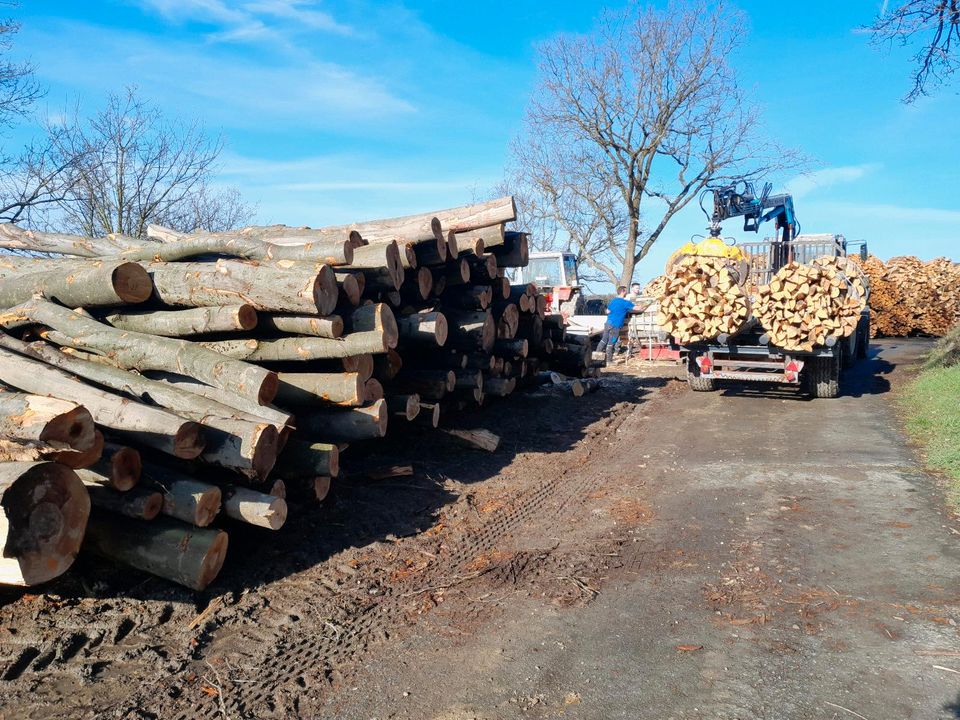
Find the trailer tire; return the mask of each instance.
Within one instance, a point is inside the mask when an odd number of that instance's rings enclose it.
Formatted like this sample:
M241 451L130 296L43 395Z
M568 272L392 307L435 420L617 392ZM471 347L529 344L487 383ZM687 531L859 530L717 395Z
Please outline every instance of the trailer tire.
M715 380L712 378L706 378L701 375L700 369L693 356L688 359L688 366L687 379L690 389L695 392L711 392L716 389Z
M837 355L829 357L819 357L811 358L807 364L807 389L810 395L815 398L835 398L839 395L840 359Z
M691 390L695 392L710 392L715 391L716 387L714 378L706 378L699 375L695 375L691 372L688 372L687 377L688 384Z
M863 326L857 348L857 359L866 359L868 355L870 336L869 319Z

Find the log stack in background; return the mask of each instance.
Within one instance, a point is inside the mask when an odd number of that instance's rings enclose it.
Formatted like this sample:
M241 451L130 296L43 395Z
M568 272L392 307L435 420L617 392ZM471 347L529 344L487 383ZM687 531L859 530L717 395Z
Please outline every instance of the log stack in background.
M926 261L910 256L892 258L886 263L871 255L862 264L863 271L869 277L871 288L871 334L875 336L944 335L960 320L960 266L945 257Z
M504 271L528 262L528 235L504 230L516 215L510 198L438 212L330 228L254 227L234 232L182 234L152 226L146 238L84 238L27 231L0 225L0 247L18 252L0 256L0 400L10 412L0 428L0 488L4 490L0 529L12 549L21 538L23 573L8 572L0 581L28 583L57 575L69 566L86 528L84 547L104 557L201 590L216 577L228 548L228 534L245 524L276 531L287 518L287 501L321 500L338 472L340 451L406 428L434 428L451 414L512 393L549 368L576 377L593 375L589 345L567 337L562 316L545 315L546 302L534 285L510 286ZM18 498L44 496L28 487L54 483L57 500L37 508ZM37 533L56 540L36 543Z

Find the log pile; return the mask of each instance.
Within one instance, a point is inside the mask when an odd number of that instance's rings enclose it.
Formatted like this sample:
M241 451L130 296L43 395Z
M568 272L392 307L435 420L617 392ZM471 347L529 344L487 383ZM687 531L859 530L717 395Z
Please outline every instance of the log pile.
M152 226L146 238L82 238L0 226L0 246L22 253L0 256L0 404L6 411L0 425L0 536L6 548L0 581L33 585L65 571L79 548L199 590L216 578L227 552L229 534L247 525L275 531L284 525L289 505L322 500L339 471L340 452L392 432L434 428L452 414L514 392L550 368L576 378L593 375L589 345L566 336L563 318L545 314L546 302L534 285L510 286L504 271L528 261L528 235L504 230L516 218L511 198L421 215L327 228L253 227L234 232L182 234Z
M812 351L814 347L827 345L854 332L867 301L867 288L861 273L855 263L844 258L826 257L817 259L808 264L790 262L779 270L768 285L759 288L755 297L754 310L758 323L769 333L769 342L779 348L796 351Z
M685 256L672 264L664 275L648 284L647 291L653 293L658 303L657 323L681 344L713 340L722 334L734 335L746 326L750 313L750 302L743 283L745 277L742 264L724 258L705 256Z
M862 264L863 271L869 278L871 287L870 304L872 313L870 334L894 337L916 335L943 336L960 321L960 266L945 257L924 261L911 256L893 258L886 263L871 255Z

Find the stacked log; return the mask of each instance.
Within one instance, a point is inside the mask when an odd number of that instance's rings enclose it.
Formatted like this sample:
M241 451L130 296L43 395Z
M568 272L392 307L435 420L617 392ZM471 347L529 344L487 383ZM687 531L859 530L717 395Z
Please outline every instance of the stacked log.
M894 337L916 335L943 336L960 321L960 266L946 258L937 258L926 262L911 256L892 258L886 263L871 254L861 265L870 282L871 335Z
M754 304L754 312L759 323L768 334L770 344L786 350L811 352L814 347L827 345L854 332L867 302L867 289L856 265L844 258L824 257L807 264L790 262L776 273L769 284L758 289Z
M705 256L686 256L674 262L664 275L664 279L653 282L647 286L658 302L658 324L679 342L684 344L712 340L722 334L734 335L744 328L750 316L750 302L743 283L745 279L742 267L729 259Z
M11 225L0 226L0 247L59 255L55 257L0 257L0 404L9 418L0 424L0 487L6 468L12 499L41 474L73 489L61 492L58 511L76 546L61 541L44 574L31 556L19 582L29 583L65 570L80 543L93 502L84 547L112 562L129 565L199 590L215 578L226 556L229 534L245 526L276 532L288 516L287 498L321 500L338 474L341 451L397 431L423 432L455 413L512 393L550 365L570 376L592 375L588 345L566 336L562 318L545 314L546 302L534 285L510 287L505 270L528 262L528 235L504 229L516 217L512 197L423 215L328 228L256 227L233 232L183 234L151 225L147 238L85 238L25 231ZM4 495L8 537L25 537L61 526L39 510L30 517L44 527L25 526Z

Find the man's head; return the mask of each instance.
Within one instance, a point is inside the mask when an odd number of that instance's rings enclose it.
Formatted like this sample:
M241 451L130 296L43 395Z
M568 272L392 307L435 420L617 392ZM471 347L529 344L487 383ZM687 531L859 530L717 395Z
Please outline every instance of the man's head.
M636 283L632 283L631 288L631 292L634 294L639 295L641 290L641 288L640 284L635 282Z
M619 286L617 289L617 295L621 297L624 297L627 293L627 288L624 286Z

